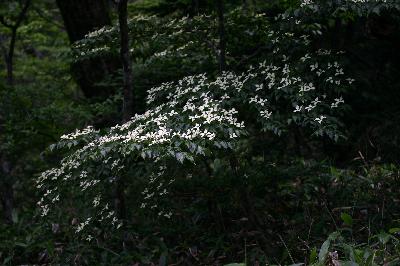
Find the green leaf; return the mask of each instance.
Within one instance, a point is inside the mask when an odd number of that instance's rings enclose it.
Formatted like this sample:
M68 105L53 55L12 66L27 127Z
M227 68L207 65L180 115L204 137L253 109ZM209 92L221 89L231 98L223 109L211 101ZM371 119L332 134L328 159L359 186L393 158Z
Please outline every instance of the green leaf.
M400 228L391 228L390 230L389 228L389 233L392 234L400 233Z
M25 248L29 245L21 242L17 242L16 241L15 246L19 246Z
M15 224L17 224L19 220L18 213L14 208L12 211L12 222Z
M391 235L390 235L386 233L382 232L378 234L377 237L382 244L386 244L390 239Z
M360 265L355 262L351 261L345 261L340 264L343 266L358 266Z
M13 258L14 257L10 256L6 258L5 258L3 262L3 265L5 265L9 263Z
M336 232L331 233L328 238L330 241L334 241L338 239L340 236L340 232L336 231Z
M176 159L181 163L183 163L183 162L185 158L184 154L179 152L175 154Z
M329 250L330 245L330 241L329 239L327 240L323 243L319 252L318 257L319 261L321 262L325 261L327 255Z
M196 153L198 154L205 155L205 153L202 147L201 146L197 146L197 152Z
M367 250L366 250L364 254L364 258L366 258L365 261L365 265L368 266L373 265L373 261L375 257L375 252L372 253Z
M400 259L397 258L392 261L386 263L385 266L395 266L399 265L400 261Z
M311 251L309 258L309 263L312 264L316 263L317 261L317 256L318 256L317 252L317 248L315 246Z
M353 222L353 220L351 216L349 214L345 213L341 213L341 218L343 221L345 225L352 226Z

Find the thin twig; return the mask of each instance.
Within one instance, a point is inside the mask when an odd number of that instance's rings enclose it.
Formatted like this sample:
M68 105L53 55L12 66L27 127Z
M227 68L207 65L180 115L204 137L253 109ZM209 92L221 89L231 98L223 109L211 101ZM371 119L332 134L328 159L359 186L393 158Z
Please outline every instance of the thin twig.
M295 262L292 256L290 251L287 246L284 240L280 234L278 234L278 236L285 247L285 249L286 249L291 260L294 265L295 263Z

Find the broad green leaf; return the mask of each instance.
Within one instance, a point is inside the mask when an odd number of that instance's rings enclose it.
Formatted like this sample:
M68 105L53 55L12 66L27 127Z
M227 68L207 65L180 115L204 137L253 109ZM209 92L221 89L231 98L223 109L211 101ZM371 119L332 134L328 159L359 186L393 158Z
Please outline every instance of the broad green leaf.
M353 220L351 216L349 214L345 213L341 213L341 218L343 221L345 225L352 226L353 224Z
M378 234L377 237L382 244L386 244L390 239L391 235L388 234L384 232L382 232Z
M330 245L330 241L329 239L327 240L323 243L319 252L318 257L319 261L321 262L325 261L327 255L329 250Z

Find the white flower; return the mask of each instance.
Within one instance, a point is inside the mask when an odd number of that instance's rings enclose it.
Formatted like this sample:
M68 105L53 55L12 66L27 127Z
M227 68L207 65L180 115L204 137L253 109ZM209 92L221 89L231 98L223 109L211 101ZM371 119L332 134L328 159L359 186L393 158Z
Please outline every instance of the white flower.
M301 112L303 108L302 106L296 105L295 108L294 112L293 110L294 113L299 112Z
M303 62L304 62L309 59L311 59L310 55L308 53L306 54L302 57L299 59Z
M323 123L321 122L327 117L322 115L319 117L314 119L314 121L318 122L319 124Z
M340 103L344 103L344 101L342 97L338 98L336 98L334 99L334 103L331 104L331 108L337 108Z
M318 68L318 62L317 62L314 64L310 65L311 71L317 70Z

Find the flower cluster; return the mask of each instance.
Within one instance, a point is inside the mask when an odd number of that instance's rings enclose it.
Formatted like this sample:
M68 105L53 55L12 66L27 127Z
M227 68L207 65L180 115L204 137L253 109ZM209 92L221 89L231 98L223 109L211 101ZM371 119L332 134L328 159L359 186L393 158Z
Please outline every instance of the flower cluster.
M82 130L77 130L73 133L67 134L60 137L61 140L73 140L83 136L88 135L93 133L97 133L98 131L95 130L92 126L88 126L88 127Z
M147 16L139 15L131 18L128 23L132 46L130 50L133 58L140 58L140 62L143 60L147 60L149 64L163 60L174 59L188 60L188 53L192 56L196 55L198 61L210 59L209 48L204 41L211 38L209 32L204 31L209 25L208 20L211 16L201 15L194 18L185 17L169 20L154 16ZM75 60L83 60L89 57L103 56L113 54L118 56L119 48L119 28L116 26L112 27L106 26L90 33L85 36L85 38L75 43L72 50ZM140 42L137 41L140 36Z
M258 58L258 62L244 71L226 71L212 79L206 74L191 75L174 82L166 82L149 90L146 100L149 109L144 113L135 115L126 123L114 126L104 133L98 131L91 127L62 136L60 142L55 147L59 148L68 147L70 151L57 168L51 169L41 174L37 181L37 188L43 191L43 196L38 203L43 216L49 216L54 204L68 203L71 194L86 199L87 205L85 211L75 229L77 233L90 233L91 224L106 223L118 228L122 225L111 205L112 194L110 188L122 179L129 178L130 174L144 162L147 166L146 177L148 185L142 192L141 208L156 211L158 215L168 218L172 215L170 211L158 208L157 199L168 195L168 187L177 177L168 172L171 164L196 163L199 158L209 155L219 149L234 148L236 140L251 132L246 132L245 122L257 120L263 131L271 131L280 135L289 129L293 124L308 129L315 135L326 135L335 140L340 137L339 125L336 116L344 105L344 100L341 94L354 80L345 76L345 72L340 63L342 52L322 49L318 50L313 49L311 44L313 35L320 35L319 29L304 33L301 20L294 29L285 31L281 29L265 31L265 45L270 50ZM163 25L167 30L155 33L150 37L161 42L169 37L185 36L189 21L187 17ZM114 32L113 30L101 30L88 36L88 40L76 45L81 49L90 46L91 38L100 38ZM171 51L164 49L153 53L153 59L166 60ZM154 18L139 17L135 19L143 22L145 26L154 27ZM181 52L196 44L188 42L179 46ZM204 21L205 17L199 17L198 20ZM256 18L263 20L263 14ZM207 58L209 50L205 51Z
M144 113L136 115L127 123L114 126L106 134L102 134L90 127L61 137L62 141L57 144L57 148L70 147L68 143L74 143L73 147L77 147L71 154L63 159L59 168L49 170L41 174L37 181L37 187L46 191L38 204L44 216L48 215L51 206L60 200L60 193L67 200L66 194L73 192L84 198L88 198L88 208L93 208L93 213L84 220L76 229L76 233L82 233L88 224L96 222L108 222L115 226L120 226L120 222L113 211L111 211L105 201L107 197L101 193L122 176L124 168L135 167L135 161L140 157L145 160L161 165L167 160L173 159L183 164L186 160L193 161L199 156L204 156L206 151L212 151L216 147L230 147L232 139L240 137L245 125L236 118L237 111L233 107L225 109L209 90L211 82L203 75L187 77L177 83L162 84L163 89L169 92L167 102L158 105ZM150 104L154 92L161 89L156 88L150 91L148 99ZM168 191L164 189L156 194L160 196L166 195ZM150 175L150 182L153 176L159 176L161 173L154 173ZM161 212L164 217L170 216L168 212ZM150 196L145 194L144 201L148 200ZM107 173L112 173L115 177L109 177ZM101 167L92 167L96 165L101 165Z
M317 14L322 11L330 11L335 14L335 17L341 13L349 12L354 12L360 15L378 14L381 10L390 9L400 10L397 0L337 0L329 1L307 0L300 0L300 8L304 10L310 11L315 14Z
M369 3L385 3L392 2L389 0L345 0L343 1L339 1L337 2L352 3L358 4L360 3L364 4ZM318 1L312 0L301 0L301 2L300 6L302 7L312 5L318 3Z

